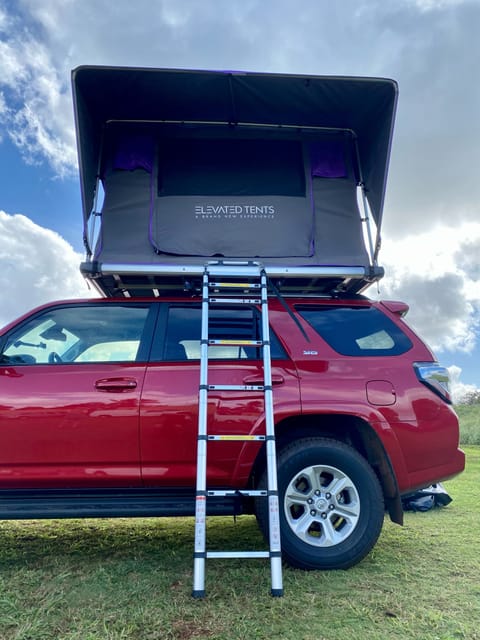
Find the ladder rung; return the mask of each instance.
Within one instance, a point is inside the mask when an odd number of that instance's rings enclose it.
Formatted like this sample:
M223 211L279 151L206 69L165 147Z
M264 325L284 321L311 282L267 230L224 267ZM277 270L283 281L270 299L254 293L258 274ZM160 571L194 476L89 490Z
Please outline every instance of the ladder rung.
M219 304L217 303L226 304L224 303L233 304L261 304L261 298L238 298L216 297L209 297L208 302L214 304Z
M209 441L265 441L267 436L263 435L257 435L227 434L222 435L208 435L207 437Z
M208 559L209 558L270 558L270 552L268 551L207 551L206 555Z
M208 390L231 391L264 391L265 389L264 385L215 385L211 384L213 385L208 385Z
M209 282L209 287L214 288L227 288L248 289L261 289L261 283L237 282Z
M231 339L208 339L208 346L261 346L264 344L262 340L257 340L237 339L239 340Z
M228 277L237 278L260 277L262 270L259 264L255 264L246 262L240 262L234 263L233 261L229 263L216 264L212 263L207 265L205 270L208 275L221 278Z
M265 497L268 495L266 490L208 490L207 493L208 497L234 497L239 495L249 497Z

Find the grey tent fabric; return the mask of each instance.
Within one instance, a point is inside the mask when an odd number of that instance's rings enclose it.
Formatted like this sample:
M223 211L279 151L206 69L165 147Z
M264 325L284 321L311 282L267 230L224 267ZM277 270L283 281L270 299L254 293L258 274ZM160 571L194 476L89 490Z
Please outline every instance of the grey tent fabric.
M215 129L196 130L196 137L179 137L166 140L160 139L159 150L158 195L152 215L151 240L157 252L180 255L255 257L308 257L313 253L314 233L313 205L310 195L309 177L302 143L290 137L254 134L250 131L232 131L224 127Z
M397 85L393 80L379 78L332 77L231 72L84 66L72 71L72 78L84 217L86 225L93 209L96 181L102 161L103 133L106 122L222 122L234 126L245 124L285 127L310 127L351 130L358 140L359 160L371 210L378 229L381 225L387 173L397 98Z
M356 187L351 181L343 180L334 180L326 178L314 178L312 187L315 206L316 229L315 234L315 263L321 265L368 265L368 256L363 239L360 214L358 209Z
M304 198L275 197L271 196L237 197L188 196L184 197L167 197L157 200L152 223L152 241L157 252L187 256L258 257L307 257L312 255L313 239L313 213L311 204Z
M367 265L369 259L364 244L356 192L357 187L350 137L345 135L325 135L293 140L298 147L292 146L292 135L287 136L285 161L275 163L268 153L262 159L263 141L257 132L254 138L247 136L245 150L249 150L253 141L254 162L249 154L239 162L237 145L231 147L232 163L228 152L229 137L218 138L227 145L220 158L223 167L216 167L215 144L210 158L203 148L213 147L210 138L203 138L201 159L183 158L182 138L177 138L182 153L175 171L170 165L172 153L164 150L176 142L162 137L163 129L157 127L142 136L127 133L123 139L116 131L113 137L103 179L105 196L101 219L101 232L94 256L99 261L144 263L161 261L172 262L182 257L262 258L290 264L334 265ZM265 142L266 148L273 138L269 132ZM277 146L274 153L281 156L282 146ZM278 133L273 142L281 141L283 136ZM203 166L205 155L209 161Z
M113 170L104 177L104 187L105 195L102 212L102 221L99 238L95 251L95 259L107 259L115 261L120 258L128 262L146 261L153 253L149 237L150 214L152 203L151 191L152 187L152 175L143 169L139 168L132 171L118 170Z

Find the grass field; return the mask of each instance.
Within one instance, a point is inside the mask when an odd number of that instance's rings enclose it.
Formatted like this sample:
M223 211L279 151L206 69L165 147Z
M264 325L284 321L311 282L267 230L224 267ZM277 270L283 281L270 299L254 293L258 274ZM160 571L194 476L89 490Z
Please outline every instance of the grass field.
M475 404L473 405L457 405L455 409L460 419L460 431L462 444L469 444L480 445L480 404Z
M375 550L358 566L347 571L309 573L286 568L284 572L285 597L273 599L269 594L269 567L267 561L210 560L207 569L207 597L201 601L191 599L193 519L100 520L0 522L0 640L90 640L99 639L168 640L211 639L354 640L404 639L439 640L480 640L480 552L478 490L480 482L480 447L468 446L466 472L445 485L454 500L449 506L425 513L408 513L403 529L387 521ZM236 541L250 549L263 546L253 517L241 517L235 524L231 518L210 519L208 544L230 549Z

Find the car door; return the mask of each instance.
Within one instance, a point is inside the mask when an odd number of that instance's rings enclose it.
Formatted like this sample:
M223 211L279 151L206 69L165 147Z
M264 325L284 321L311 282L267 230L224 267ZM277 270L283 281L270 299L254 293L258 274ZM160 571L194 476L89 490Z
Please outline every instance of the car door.
M201 311L199 304L177 304L163 304L152 349L151 359L146 373L141 402L141 454L143 479L147 485L193 486L195 477L198 418L199 362L200 351ZM216 390L208 392L208 434L263 434L264 399L262 391L231 391ZM236 385L258 385L263 383L263 363L260 348L256 347L209 346L209 384ZM208 457L208 476L210 485L229 485L240 486L247 481L260 443L222 442L210 442ZM273 395L276 412L288 411L292 406L299 407L299 387L295 368L272 332L271 337ZM210 312L210 337L245 339L249 338L258 339L260 316L255 308L240 309L226 307Z
M3 337L0 355L0 487L136 486L140 484L139 447L139 402L146 367L143 353L153 311L150 304L99 301L91 304L77 303L50 307L30 317Z

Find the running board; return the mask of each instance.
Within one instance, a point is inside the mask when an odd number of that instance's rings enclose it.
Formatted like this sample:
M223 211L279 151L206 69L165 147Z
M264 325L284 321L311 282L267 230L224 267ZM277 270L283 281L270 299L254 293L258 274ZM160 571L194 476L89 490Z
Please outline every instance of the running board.
M144 517L166 517L193 516L195 512L195 495L194 490L183 489L179 490L134 489L99 489L39 490L0 490L0 520L85 518ZM229 490L219 490L218 494L211 498L208 505L208 515L238 515L252 511L244 508L243 495Z

